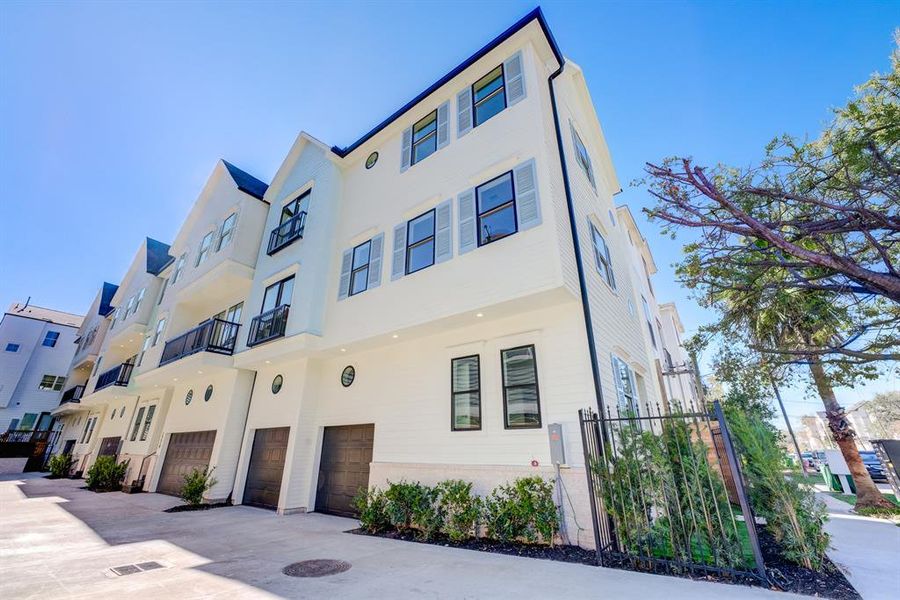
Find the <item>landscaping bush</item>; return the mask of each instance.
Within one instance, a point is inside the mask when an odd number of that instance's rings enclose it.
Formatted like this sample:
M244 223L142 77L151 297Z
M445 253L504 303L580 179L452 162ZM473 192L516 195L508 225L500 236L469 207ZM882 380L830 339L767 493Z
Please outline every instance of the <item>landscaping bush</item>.
M512 484L498 486L484 501L484 519L489 537L505 542L520 540L530 543L540 542L552 546L559 527L558 511L553 499L553 485L538 477L517 478Z
M436 485L438 512L442 521L440 531L454 541L462 541L474 536L481 512L482 503L480 498L472 494L472 484L461 480L445 480Z
M368 490L361 489L354 499L354 504L359 512L359 519L362 527L371 533L377 533L385 531L391 528L392 523L387 511L387 500L385 492L375 487Z
M127 460L121 463L117 463L114 456L99 456L94 463L88 470L86 474L86 481L88 489L95 491L109 491L120 489L128 467L129 461Z
M52 477L55 478L62 478L68 476L70 470L72 465L72 459L71 455L63 454L57 454L52 456L48 462L48 467Z
M766 528L780 545L785 558L810 569L817 570L821 568L829 542L828 534L823 530L827 515L824 504L817 500L812 489L798 483L795 479L785 477L782 471L782 452L777 432L765 421L753 418L740 408L725 404L725 408L728 426L741 453L743 470L748 483L750 502L755 513L766 519Z
M401 531L409 531L414 528L418 530L418 535L425 539L430 539L440 528L441 520L435 505L435 489L417 482L411 483L402 481L398 483L388 482L388 488L384 492L386 503L386 513L392 525Z
M214 470L194 468L191 472L183 476L184 482L180 491L180 497L186 502L191 505L196 506L201 504L203 500L203 495L213 486L218 482L212 476L212 471Z

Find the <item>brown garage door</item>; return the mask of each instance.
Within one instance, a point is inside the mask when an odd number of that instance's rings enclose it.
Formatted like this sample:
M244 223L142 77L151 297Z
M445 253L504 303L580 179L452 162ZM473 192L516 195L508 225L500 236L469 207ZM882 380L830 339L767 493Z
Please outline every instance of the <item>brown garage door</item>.
M289 427L256 430L253 443L243 499L244 504L253 505L273 509L277 508L289 435Z
M326 427L324 433L315 507L316 511L354 517L357 513L352 501L360 488L364 489L368 487L369 467L372 457L374 434L374 424Z
M208 466L217 431L213 430L171 434L166 453L165 459L157 488L157 492L173 495L178 495L184 482L183 476L196 468L204 469Z
M99 447L98 456L113 456L117 455L121 438L119 437L108 437L102 439Z

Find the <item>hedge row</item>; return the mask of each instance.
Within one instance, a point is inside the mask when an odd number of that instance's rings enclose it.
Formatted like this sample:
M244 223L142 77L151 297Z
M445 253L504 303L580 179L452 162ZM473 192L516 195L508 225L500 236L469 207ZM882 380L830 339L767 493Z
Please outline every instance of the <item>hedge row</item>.
M386 490L375 487L359 493L355 501L362 527L373 534L394 530L403 533L411 533L423 540L430 540L441 534L456 542L482 536L504 542L514 541L552 545L559 528L559 512L553 500L553 484L538 477L518 478L511 484L497 486L487 497L480 497L472 493L472 484L461 480L445 480L432 487L416 482L388 483Z

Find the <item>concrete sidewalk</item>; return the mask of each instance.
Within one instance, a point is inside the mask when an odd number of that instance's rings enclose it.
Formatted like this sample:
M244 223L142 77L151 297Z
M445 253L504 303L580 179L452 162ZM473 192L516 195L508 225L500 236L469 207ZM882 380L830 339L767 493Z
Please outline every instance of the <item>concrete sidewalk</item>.
M278 516L269 511L239 506L200 512L169 514L161 512L179 501L159 494L96 494L79 488L84 482L19 476L13 480L0 480L0 598L20 599L140 597L147 598L371 598L562 598L721 599L735 600L771 598L786 600L800 597L761 589L618 571L590 566L508 556L346 534L358 524L352 520L317 514ZM280 570L289 563L312 558L344 559L353 565L348 572L316 579L300 579L284 576ZM166 568L120 576L109 573L110 567L156 560Z
M853 514L851 505L822 493L816 495L823 500L828 508L830 519L825 528L831 536L832 549L828 553L829 557L843 570L848 579L865 600L895 600L900 598L900 527L886 521Z

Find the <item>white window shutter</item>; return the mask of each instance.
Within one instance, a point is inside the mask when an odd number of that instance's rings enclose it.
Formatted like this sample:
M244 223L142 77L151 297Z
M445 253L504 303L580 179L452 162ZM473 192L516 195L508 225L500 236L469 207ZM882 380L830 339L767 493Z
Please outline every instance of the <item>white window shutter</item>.
M352 257L353 251L350 249L344 251L342 256L340 277L339 282L338 300L348 298L352 266Z
M525 98L526 92L524 77L522 54L520 50L504 62L504 71L507 106L511 106Z
M393 236L392 273L391 279L394 280L401 278L405 275L406 241L407 223L404 222L394 227Z
M475 201L475 191L473 187L458 195L459 251L459 255L468 252L477 247L476 232L477 223Z
M449 100L440 105L437 110L437 149L442 148L449 144L450 139L449 128L449 109L450 111Z
M461 137L470 131L473 125L472 102L471 88L467 87L457 94L457 121L458 131L457 138Z
M370 248L370 257L367 288L371 289L379 286L381 282L384 234L381 233L372 238Z
M408 127L402 134L401 155L401 173L410 168L412 140L412 127Z
M435 216L435 263L440 263L451 259L453 255L452 244L452 200L446 200L436 207Z
M614 355L612 358L612 367L615 387L617 393L618 407L619 411L626 403L623 384L621 377L621 373L618 364L619 360Z
M514 167L515 198L519 232L536 226L541 223L541 214L536 177L536 167L534 158Z

